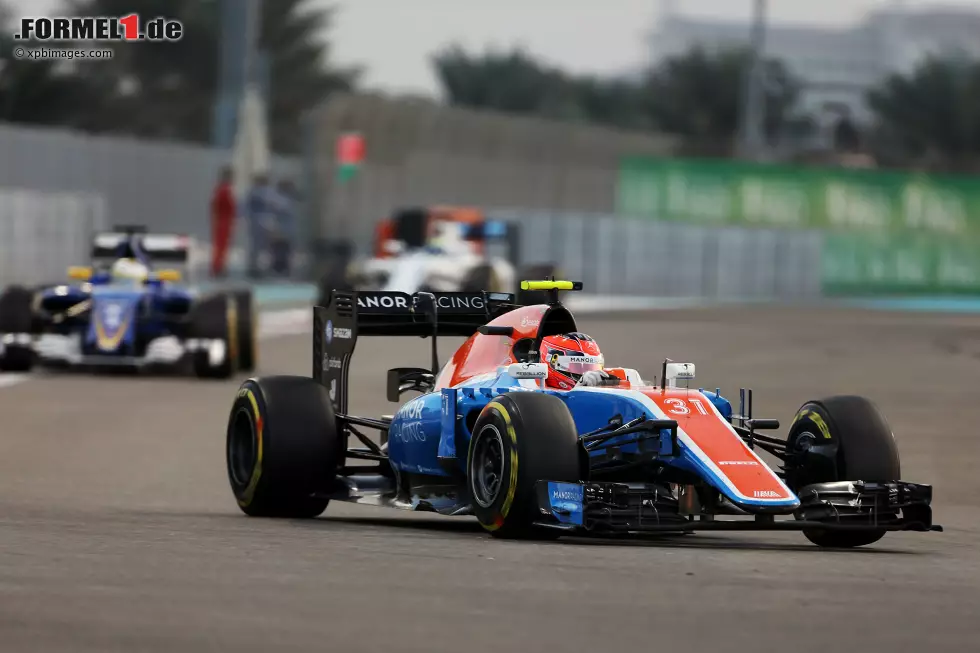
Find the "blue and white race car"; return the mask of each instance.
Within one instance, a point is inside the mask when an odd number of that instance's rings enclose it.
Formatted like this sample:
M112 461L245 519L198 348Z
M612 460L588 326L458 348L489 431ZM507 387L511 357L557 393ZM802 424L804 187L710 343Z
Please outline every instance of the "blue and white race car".
M143 233L137 228L121 228L115 232L96 235L92 247L92 266L69 268L68 275L72 282L36 288L9 287L0 296L0 370L26 372L36 364L65 367L125 367L174 366L189 359L197 377L226 378L238 371L252 371L255 361L255 317L251 290L226 291L203 295L180 284L181 269L154 269L156 261L181 266L188 260L189 242L185 236Z
M334 292L314 310L313 375L263 377L246 380L234 400L227 427L227 471L239 509L251 516L309 518L320 515L331 500L453 515L473 515L486 530L499 537L543 537L582 533L648 533L705 530L798 530L818 546L849 547L871 544L888 532L942 530L932 522L932 486L901 481L897 447L890 430L872 403L862 397L838 396L805 403L783 439L759 432L780 427L777 422L751 416L751 391L744 392L738 413L720 392L689 387L695 365L664 361L660 382L648 383L633 368L608 369L608 384L555 389L544 384L550 369L539 352L543 338L578 331L573 315L558 300L557 291L581 289L577 282L522 282L523 289L550 294L547 304L518 307L513 295L483 292L403 293L386 291ZM398 367L388 370L388 400L397 403L404 392L421 392L390 416L359 417L348 414L348 373L358 339L370 335L432 337L432 368ZM439 334L469 337L442 368L434 341ZM775 470L759 455L767 452L783 463ZM379 439L366 436L367 428L379 432Z

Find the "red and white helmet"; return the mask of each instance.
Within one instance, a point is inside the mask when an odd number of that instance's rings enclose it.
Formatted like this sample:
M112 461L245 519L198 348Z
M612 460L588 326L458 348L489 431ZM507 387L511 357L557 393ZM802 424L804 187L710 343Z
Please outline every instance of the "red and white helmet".
M546 386L558 389L570 389L576 385L584 372L603 369L604 359L596 341L585 333L573 332L562 335L548 336L542 339L540 350L541 361L549 365L549 375L546 381Z

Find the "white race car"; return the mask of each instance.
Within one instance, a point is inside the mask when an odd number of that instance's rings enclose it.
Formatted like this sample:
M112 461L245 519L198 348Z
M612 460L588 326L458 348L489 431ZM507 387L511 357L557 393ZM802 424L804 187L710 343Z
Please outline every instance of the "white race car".
M377 290L413 293L420 291L483 291L516 293L520 304L539 303L538 293L519 290L519 279L555 277L556 265L549 263L525 266L518 275L520 239L517 225L487 220L480 211L474 209L437 207L430 209L409 209L396 212L393 218L379 224L374 256L368 259L351 261L346 257L338 257L322 277L320 285L320 304L325 306L331 290Z

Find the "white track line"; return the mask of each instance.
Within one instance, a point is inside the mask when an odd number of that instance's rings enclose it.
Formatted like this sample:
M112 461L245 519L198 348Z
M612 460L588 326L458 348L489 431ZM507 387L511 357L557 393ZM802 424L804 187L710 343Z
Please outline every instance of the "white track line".
M664 310L700 307L708 304L707 300L698 298L666 297L658 298L623 296L574 295L564 300L565 304L573 314L592 314L608 312L627 311Z
M24 374L0 374L0 388L11 386L21 383L28 380L29 376Z
M262 339L307 333L312 329L312 311L310 307L264 312L259 314L259 321L258 338Z

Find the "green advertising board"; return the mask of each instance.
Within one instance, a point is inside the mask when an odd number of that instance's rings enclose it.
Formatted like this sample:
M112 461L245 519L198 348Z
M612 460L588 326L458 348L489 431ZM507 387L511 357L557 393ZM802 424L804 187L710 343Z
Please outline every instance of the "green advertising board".
M902 233L916 232L961 236L968 235L980 237L980 179L968 177L944 177L852 169L826 169L754 164L729 161L672 159L627 159L620 168L617 192L617 213L660 220L679 220L705 224Z
M627 159L620 168L617 193L617 212L623 215L706 225L816 230L823 233L821 276L825 294L864 294L905 293L923 294L980 293L980 178L920 175L883 171L763 165L731 161L670 159Z
M827 232L823 238L821 279L824 292L829 295L928 294L980 294L980 247L974 242L915 234L909 235L882 235Z

